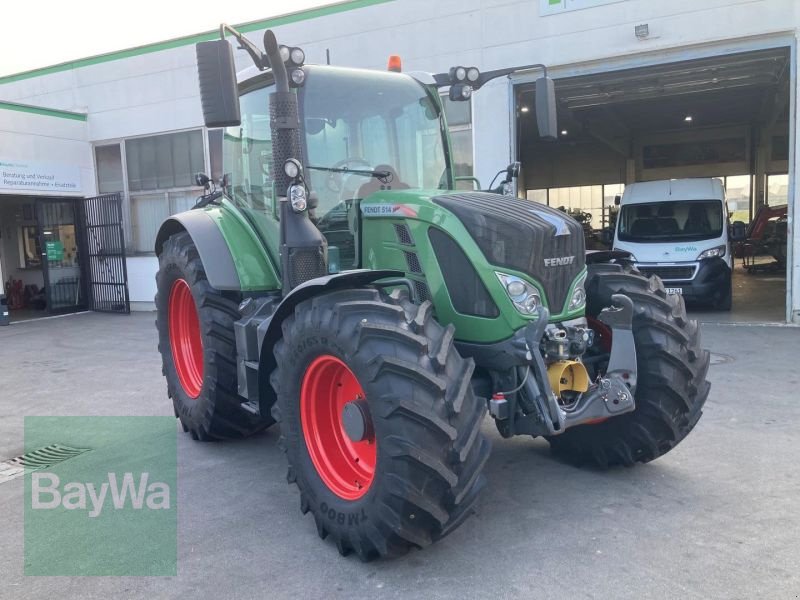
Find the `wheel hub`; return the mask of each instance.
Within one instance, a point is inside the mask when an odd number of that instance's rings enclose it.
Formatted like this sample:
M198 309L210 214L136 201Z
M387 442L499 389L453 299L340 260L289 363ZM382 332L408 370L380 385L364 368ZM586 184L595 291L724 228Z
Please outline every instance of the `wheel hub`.
M368 405L365 400L357 399L344 405L341 416L343 428L345 432L352 442L363 442L373 435L371 428L371 422Z

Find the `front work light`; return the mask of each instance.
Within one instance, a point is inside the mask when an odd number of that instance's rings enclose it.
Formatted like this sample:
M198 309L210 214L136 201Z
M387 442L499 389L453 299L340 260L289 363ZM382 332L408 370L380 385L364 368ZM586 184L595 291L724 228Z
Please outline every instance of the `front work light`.
M291 62L298 66L304 65L305 60L305 53L301 48L295 47L290 49L290 58Z
M301 68L297 68L292 70L291 75L292 82L297 86L302 86L305 81L305 76L306 78L305 71Z
M451 86L449 94L450 100L458 102L459 101L466 101L470 99L473 93L473 89L470 85L464 84L458 84Z
M480 77L480 72L477 68L473 67L467 70L467 78L470 82L474 83L478 81Z
M298 160L292 158L287 160L284 164L284 172L286 176L292 179L296 179L302 171L302 166Z

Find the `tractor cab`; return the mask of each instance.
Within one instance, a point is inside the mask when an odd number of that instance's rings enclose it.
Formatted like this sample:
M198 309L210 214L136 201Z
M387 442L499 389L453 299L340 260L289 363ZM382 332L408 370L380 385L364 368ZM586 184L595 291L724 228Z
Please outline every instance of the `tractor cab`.
M303 66L303 84L297 88L299 117L302 127L301 161L316 225L326 238L329 253L339 254L338 270L359 268L360 201L379 191L419 189L452 189L453 183L446 126L437 92L408 75L324 66ZM277 260L280 210L276 195L269 97L275 87L271 73L262 73L239 83L241 123L226 128L223 137L223 162L226 174L226 195L250 218Z

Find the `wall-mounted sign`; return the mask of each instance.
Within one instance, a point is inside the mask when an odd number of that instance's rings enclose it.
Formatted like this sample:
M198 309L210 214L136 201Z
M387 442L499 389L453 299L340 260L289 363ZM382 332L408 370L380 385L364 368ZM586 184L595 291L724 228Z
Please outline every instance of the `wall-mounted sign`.
M46 241L45 243L47 259L52 262L55 261L63 261L64 255L64 248L63 243L59 240L55 240L53 241Z
M82 192L81 184L80 168L76 166L28 161L8 160L0 158L0 191L27 191L46 192L53 194L68 192Z
M563 13L569 11L591 8L602 5L615 3L624 1L626 0L539 0L540 8L540 16L544 16Z

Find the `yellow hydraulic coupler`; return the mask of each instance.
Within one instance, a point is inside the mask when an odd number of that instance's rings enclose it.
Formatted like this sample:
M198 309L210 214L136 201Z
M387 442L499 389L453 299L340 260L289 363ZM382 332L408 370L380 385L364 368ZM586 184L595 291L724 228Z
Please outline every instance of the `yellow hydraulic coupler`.
M582 393L588 391L590 384L590 379L585 367L581 362L568 360L563 360L552 363L548 367L548 378L552 389L559 398L564 391L574 391Z

